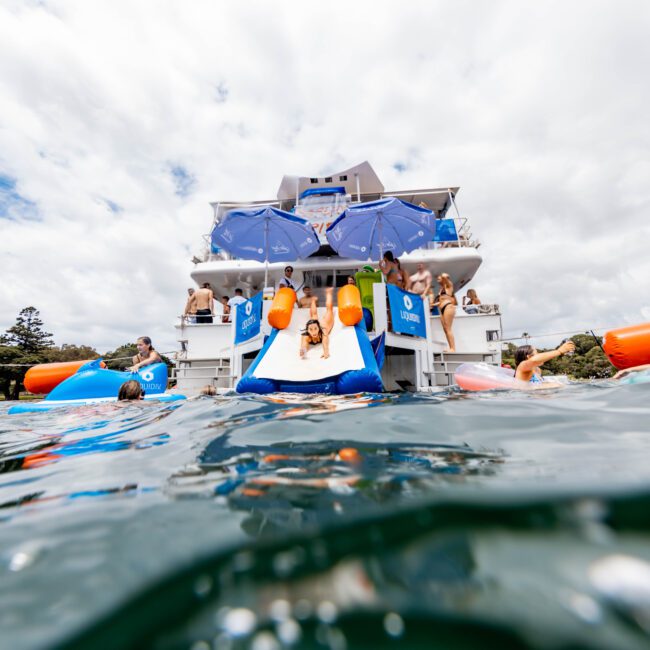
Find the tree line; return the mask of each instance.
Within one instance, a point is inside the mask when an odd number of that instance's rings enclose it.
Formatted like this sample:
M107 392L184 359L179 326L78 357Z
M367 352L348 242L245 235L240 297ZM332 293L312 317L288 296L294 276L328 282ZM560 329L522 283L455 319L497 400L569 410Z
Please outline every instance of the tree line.
M35 307L29 306L21 310L14 325L9 328L0 337L0 391L6 400L18 400L24 388L23 383L24 376L29 366L42 363L76 361L89 359L103 358L111 369L122 370L132 365L131 358L138 352L134 343L127 343L100 355L95 348L84 345L64 344L60 346L55 346L51 333L45 331L39 312ZM171 367L171 362L163 356L164 361Z

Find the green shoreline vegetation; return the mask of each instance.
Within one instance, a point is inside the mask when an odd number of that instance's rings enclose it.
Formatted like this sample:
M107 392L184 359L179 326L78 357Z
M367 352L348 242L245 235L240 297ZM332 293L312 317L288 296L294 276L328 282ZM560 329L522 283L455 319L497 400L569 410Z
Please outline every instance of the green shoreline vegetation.
M21 310L14 325L6 330L0 337L0 400L41 399L43 395L33 395L24 391L23 378L29 366L42 363L61 362L96 359L102 357L110 369L123 370L132 364L131 357L138 353L134 343L127 343L100 355L95 348L86 345L66 344L55 346L51 333L46 332L38 310L32 305ZM171 362L163 356L163 360L171 367Z

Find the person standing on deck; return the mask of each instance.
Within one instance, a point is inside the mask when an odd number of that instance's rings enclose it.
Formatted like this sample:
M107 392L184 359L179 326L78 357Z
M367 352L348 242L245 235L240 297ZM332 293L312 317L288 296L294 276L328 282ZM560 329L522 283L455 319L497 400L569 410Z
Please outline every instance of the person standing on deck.
M410 277L411 286L410 291L424 297L428 296L432 283L432 275L430 271L426 269L424 263L418 263L416 273L412 274Z
M213 323L214 305L213 306L214 296L210 283L206 282L195 292L193 298L195 299L196 313L196 324L209 324Z
M190 323L196 323L196 301L194 297L195 293L195 288L187 288L188 296L185 307L183 317Z

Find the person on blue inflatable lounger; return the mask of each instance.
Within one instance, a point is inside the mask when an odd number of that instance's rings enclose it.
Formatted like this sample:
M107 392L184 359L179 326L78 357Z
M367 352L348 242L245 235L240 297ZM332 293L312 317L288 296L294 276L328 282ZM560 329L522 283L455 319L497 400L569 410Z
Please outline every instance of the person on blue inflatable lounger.
M333 288L326 288L326 313L322 320L322 326L318 319L317 302L315 297L312 298L310 309L310 318L307 322L300 341L300 357L305 358L306 353L309 345L317 345L322 343L323 347L323 353L320 358L329 358L329 338L334 324L333 303Z
M155 363L162 362L162 359L157 351L153 348L151 339L147 336L144 336L137 339L136 345L139 352L132 358L133 365L125 370L127 371L132 372L137 372L141 367Z
M543 383L540 367L547 361L574 351L575 347L574 342L568 341L563 343L555 350L540 353L531 345L519 346L515 353L515 359L516 369L515 378L533 384L539 384Z

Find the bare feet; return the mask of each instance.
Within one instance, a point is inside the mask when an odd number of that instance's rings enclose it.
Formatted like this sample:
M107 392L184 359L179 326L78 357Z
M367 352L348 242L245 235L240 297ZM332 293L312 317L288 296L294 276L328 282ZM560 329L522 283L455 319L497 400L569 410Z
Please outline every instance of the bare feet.
M332 287L327 287L325 290L326 295L333 295L334 288Z

